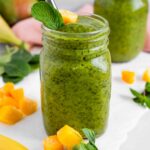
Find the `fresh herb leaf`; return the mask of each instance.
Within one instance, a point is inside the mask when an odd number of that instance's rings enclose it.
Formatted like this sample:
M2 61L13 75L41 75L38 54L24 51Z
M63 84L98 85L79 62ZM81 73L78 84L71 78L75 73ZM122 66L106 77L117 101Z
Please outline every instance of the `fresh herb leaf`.
M3 78L3 81L6 82L12 82L16 83L20 81L27 75L32 71L38 68L39 66L39 55L32 55L25 49L25 45L23 44L19 47L6 47L5 49L5 53L0 55L0 74Z
M30 67L31 65L32 71L38 68L39 66L39 57L41 56L37 55L33 55L35 56L32 56L32 58L29 62Z
M148 106L146 107L150 108L150 98L145 95L140 93L133 89L130 89L131 93L136 97L132 99L137 103L141 104L143 106Z
M150 82L147 82L145 86L145 90L146 92L150 92Z
M96 136L94 131L87 128L85 128L81 130L83 131L83 132L87 139L88 139L90 143L95 144L95 140Z
M23 60L27 62L28 62L32 59L32 55L26 50L24 49L20 49L13 55L11 60Z
M30 65L35 64L39 64L39 57L41 56L37 55L33 55L35 56L32 56L31 61L30 59L29 64L32 64Z
M83 128L85 129L82 129L82 131L87 139L88 139L89 142L88 143L84 143L83 141L79 144L75 146L74 146L73 150L98 150L98 149L95 144L95 137L96 139L95 132L94 131L87 128Z
M6 72L7 76L12 77L23 77L27 75L31 72L31 68L29 64L25 61L20 59L21 60L17 59L15 60L13 60L6 64L5 67L5 74Z
M94 143L94 145L90 143L87 143L86 146L88 150L98 150L98 149L95 145Z
M0 75L1 75L5 72L4 67L5 66L0 65Z
M23 78L24 77L11 77L4 73L2 76L3 77L3 81L6 82L10 82L10 81L14 83L16 83L20 82Z
M86 144L81 142L80 144L73 147L73 150L88 150Z
M36 19L40 21L48 28L56 30L62 27L63 26L64 26L63 18L62 17L58 10L56 9L50 4L46 2L42 1L38 2L32 6L32 16Z
M15 53L17 52L17 51L16 47L10 47L6 46L5 48L5 52L1 54L0 55L0 64L1 66L6 64L7 63L11 60L11 56Z

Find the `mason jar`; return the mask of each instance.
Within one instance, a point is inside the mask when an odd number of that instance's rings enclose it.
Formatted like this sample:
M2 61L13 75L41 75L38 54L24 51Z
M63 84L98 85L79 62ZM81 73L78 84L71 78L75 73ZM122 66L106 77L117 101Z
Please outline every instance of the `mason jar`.
M110 36L110 40L109 49L112 57L112 61L115 62L123 62L128 61L132 59L138 55L144 47L145 36L146 32L146 26L148 10L148 0L95 0L94 9L95 13L101 15L106 18L109 22L111 31Z
M93 129L98 136L103 133L107 123L109 108L109 104L111 89L111 61L110 54L108 48L108 44L109 26L107 21L103 18L96 15L86 15L78 17L81 22L85 21L88 25L97 26L97 30L92 32L72 33L50 30L43 26L43 49L41 53L40 63L41 85L41 89L42 109L44 124L48 135L56 134L57 131L66 124L74 128L80 132L82 128L88 128Z

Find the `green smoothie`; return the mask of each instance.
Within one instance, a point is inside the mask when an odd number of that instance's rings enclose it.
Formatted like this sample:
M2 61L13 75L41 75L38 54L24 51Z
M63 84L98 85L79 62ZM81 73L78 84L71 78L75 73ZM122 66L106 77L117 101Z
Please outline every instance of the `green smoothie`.
M101 15L106 18L109 22L111 31L110 36L110 40L109 49L111 53L113 63L114 62L121 62L128 61L132 59L140 53L143 48L144 44L146 29L146 23L148 11L148 0L95 0L95 6L94 4L95 12L95 13Z
M44 27L43 30L43 45L44 47L41 53L41 86L42 104L42 108L44 123L46 130L48 135L56 134L57 130L67 124L79 131L83 128L88 128L93 129L98 136L104 132L107 122L109 110L109 102L111 90L111 61L109 51L107 47L108 43L109 27L107 21L100 17L96 16L80 16L76 24L68 24L63 27L57 31L50 30Z

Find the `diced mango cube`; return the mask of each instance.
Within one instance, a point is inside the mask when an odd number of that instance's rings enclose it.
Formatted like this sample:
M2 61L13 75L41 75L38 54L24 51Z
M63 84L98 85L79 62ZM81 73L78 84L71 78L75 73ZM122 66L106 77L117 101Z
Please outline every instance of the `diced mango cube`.
M58 139L56 135L52 136L50 136L43 141L44 146L44 150L64 150L64 147L63 146Z
M17 101L12 98L8 96L3 96L3 98L0 98L0 108L1 106L10 105L16 107L18 107L18 105Z
M37 111L37 102L26 98L25 99L21 101L20 106L20 110L26 115L30 115L35 112Z
M14 84L10 82L6 83L3 87L4 91L8 93L9 94L13 89L14 91Z
M150 68L148 68L144 73L142 79L146 82L150 82Z
M18 104L23 98L24 100L24 92L23 88L17 88L19 89L15 89L11 91L11 95L14 99L18 101Z
M78 15L77 14L67 10L59 10L61 14L65 24L72 23L76 23L78 18Z
M8 124L12 125L10 124L15 124L16 123L22 119L23 119L24 115L20 110L15 107L11 106L2 106L4 107L0 107L0 122Z
M5 91L1 88L0 89L0 98L4 98L2 97L6 95Z
M59 140L66 148L70 150L71 149L76 145L80 143L82 141L82 137L79 132L78 132L74 129L71 127L67 125L64 126L64 127L60 129L57 133L57 136Z
M133 84L135 81L135 73L131 71L122 71L122 80L127 83L129 84Z

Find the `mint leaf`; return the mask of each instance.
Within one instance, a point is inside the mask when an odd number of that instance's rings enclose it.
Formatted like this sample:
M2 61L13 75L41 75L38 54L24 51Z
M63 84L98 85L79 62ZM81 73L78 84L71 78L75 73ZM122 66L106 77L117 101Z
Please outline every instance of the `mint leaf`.
M2 76L3 77L3 81L6 82L11 82L16 83L21 81L22 79L23 81L23 77L11 77L8 75L4 73Z
M26 61L24 62L28 62L32 59L32 55L30 54L31 53L24 49L20 49L13 55L12 56L11 60L19 60L17 59L22 60Z
M33 55L30 61L29 62L30 65L35 64L39 64L40 55L36 54L38 55Z
M0 65L0 75L1 75L5 72L4 67L5 66Z
M63 26L64 26L63 18L62 17L58 10L56 9L50 4L46 2L42 1L41 1L39 2L38 2L32 6L32 16L36 19L42 22L46 27L51 29L56 30L62 27Z
M15 59L17 60L13 60L6 64L5 67L5 73L8 75L6 76L13 77L23 77L27 75L31 72L31 68L27 62L23 60Z
M87 139L88 139L90 143L95 144L95 140L96 136L94 131L87 128L85 128L81 130L83 131L83 132Z
M87 128L83 128L85 129L82 129L82 131L87 139L88 139L89 142L88 143L84 143L83 141L79 144L74 146L73 149L74 150L98 150L98 149L95 144L95 137L96 139L95 132L92 130Z
M98 150L98 148L94 145L90 143L86 143L88 144L86 146L88 150Z
M87 143L80 143L80 144L73 147L73 150L98 150L96 146L89 143L85 144Z
M81 142L80 144L73 147L73 150L88 150L87 146L85 146L87 145Z
M150 82L147 82L145 86L145 90L146 92L150 92Z
M141 104L143 106L148 106L146 107L150 108L150 98L145 95L140 93L133 89L130 89L131 93L136 97L132 99L137 103Z

